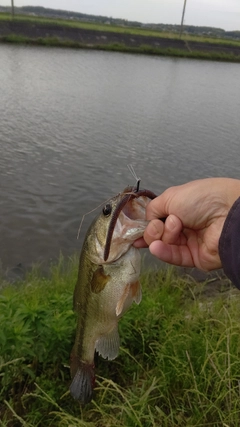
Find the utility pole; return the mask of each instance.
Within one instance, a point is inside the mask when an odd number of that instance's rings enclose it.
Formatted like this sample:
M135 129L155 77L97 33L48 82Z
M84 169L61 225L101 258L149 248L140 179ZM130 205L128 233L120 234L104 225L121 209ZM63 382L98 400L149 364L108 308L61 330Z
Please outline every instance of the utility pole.
M12 19L14 19L14 0L11 0L11 7Z
M186 5L187 0L184 0L184 4L183 8L182 17L181 23L180 34L179 38L181 38L183 29L184 17L185 13Z

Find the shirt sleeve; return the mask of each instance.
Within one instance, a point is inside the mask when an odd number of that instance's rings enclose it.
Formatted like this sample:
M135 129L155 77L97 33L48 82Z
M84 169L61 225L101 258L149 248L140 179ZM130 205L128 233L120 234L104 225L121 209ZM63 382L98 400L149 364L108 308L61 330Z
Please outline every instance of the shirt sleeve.
M224 224L222 232L219 241L219 253L223 268L224 272L234 285L240 289L240 198L238 198L233 205L229 212Z

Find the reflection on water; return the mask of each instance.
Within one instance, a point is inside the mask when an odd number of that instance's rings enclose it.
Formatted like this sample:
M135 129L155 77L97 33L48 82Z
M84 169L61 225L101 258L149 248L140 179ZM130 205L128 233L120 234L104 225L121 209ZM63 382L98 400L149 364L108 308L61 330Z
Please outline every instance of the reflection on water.
M239 65L204 61L164 58L125 54L63 49L9 46L1 45L0 50L1 59L0 78L0 173L1 185L0 189L1 239L0 256L3 268L12 267L20 263L27 267L33 262L48 261L57 257L60 251L67 255L80 250L82 239L92 218L88 216L82 229L80 241L75 240L82 215L106 199L134 182L127 168L127 164L132 163L142 180L142 186L158 193L168 186L203 177L225 175L239 178L239 162L238 158L240 102L239 85Z

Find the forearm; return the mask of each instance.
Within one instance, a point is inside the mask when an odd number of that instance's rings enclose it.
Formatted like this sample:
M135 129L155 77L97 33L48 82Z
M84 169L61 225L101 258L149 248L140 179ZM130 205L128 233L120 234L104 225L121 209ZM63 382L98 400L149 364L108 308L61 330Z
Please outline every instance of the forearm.
M223 269L228 278L232 281L234 285L240 289L240 196L235 202L230 210L228 215L225 221L221 235L219 241L219 253L222 264Z

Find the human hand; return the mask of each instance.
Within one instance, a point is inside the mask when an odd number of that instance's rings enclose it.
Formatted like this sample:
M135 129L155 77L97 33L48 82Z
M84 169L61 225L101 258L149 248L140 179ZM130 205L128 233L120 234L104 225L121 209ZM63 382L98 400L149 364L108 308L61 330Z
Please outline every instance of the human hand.
M150 252L161 260L174 265L189 267L195 267L207 271L213 270L221 267L221 263L218 250L218 244L224 222L231 207L235 201L240 195L240 180L225 178L209 178L200 180L193 181L183 185L169 188L156 198L149 203L146 210L146 217L150 221L144 233L144 240L140 239L134 243L135 247L149 247ZM165 225L159 218L166 217Z

